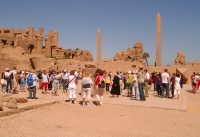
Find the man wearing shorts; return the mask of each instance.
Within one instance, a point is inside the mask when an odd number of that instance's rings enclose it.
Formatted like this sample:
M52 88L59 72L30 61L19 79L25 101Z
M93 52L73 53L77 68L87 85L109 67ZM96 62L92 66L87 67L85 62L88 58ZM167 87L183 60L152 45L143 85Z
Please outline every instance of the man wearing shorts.
M47 93L47 89L49 81L49 76L46 71L45 69L42 75L42 90L43 88L42 94L46 94Z

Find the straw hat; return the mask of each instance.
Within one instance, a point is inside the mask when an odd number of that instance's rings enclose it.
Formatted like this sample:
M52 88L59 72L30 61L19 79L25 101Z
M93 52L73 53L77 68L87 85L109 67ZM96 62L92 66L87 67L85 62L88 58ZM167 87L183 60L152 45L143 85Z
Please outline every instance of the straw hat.
M89 77L90 75L90 73L86 71L87 72L84 72L83 76L85 77Z
M8 68L5 69L6 71L10 69Z
M134 74L137 72L135 71L131 72Z
M131 74L131 71L129 69L128 73Z

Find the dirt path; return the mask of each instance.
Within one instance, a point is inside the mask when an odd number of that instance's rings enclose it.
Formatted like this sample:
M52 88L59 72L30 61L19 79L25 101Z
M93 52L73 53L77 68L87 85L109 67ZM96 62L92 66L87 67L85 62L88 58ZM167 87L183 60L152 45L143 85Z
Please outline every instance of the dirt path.
M106 104L102 106L83 107L78 104L69 104L65 105L61 104L56 104L52 106L42 108L35 110L31 110L20 114L16 114L6 117L0 117L0 137L6 136L7 137L31 137L35 136L40 137L49 137L80 136L87 137L110 136L129 137L136 136L169 137L173 136L176 137L189 137L187 136L194 137L200 136L199 130L200 128L200 94L193 94L188 92L187 94L189 102L189 107L188 112L160 109L140 107L127 106L115 105Z

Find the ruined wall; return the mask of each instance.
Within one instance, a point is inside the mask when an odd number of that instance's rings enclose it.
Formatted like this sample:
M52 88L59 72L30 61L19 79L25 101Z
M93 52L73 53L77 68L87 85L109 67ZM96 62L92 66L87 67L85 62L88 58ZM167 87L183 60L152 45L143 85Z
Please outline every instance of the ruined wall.
M64 54L66 55L66 58L78 60L83 61L94 61L93 57L91 53L92 52L90 52L87 50L64 50Z
M186 65L186 60L185 56L183 52L177 52L177 56L175 60L175 65Z
M113 59L115 61L126 61L137 62L143 64L144 64L144 59L142 57L143 49L142 42L138 42L135 44L134 45L132 49L130 48L126 50L116 53L116 54Z

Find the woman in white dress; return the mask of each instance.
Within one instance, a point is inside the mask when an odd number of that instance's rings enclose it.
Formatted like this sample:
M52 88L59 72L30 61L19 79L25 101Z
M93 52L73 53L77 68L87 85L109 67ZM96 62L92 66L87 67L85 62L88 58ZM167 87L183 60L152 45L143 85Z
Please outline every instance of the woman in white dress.
M67 80L68 86L69 98L71 104L72 102L72 98L74 102L72 103L76 104L76 88L77 80L75 74L74 76L74 71L72 71L74 70L70 71L70 74Z
M180 95L181 86L180 85L180 74L176 74L175 82L174 87L174 99L179 99ZM178 94L178 95L177 96L177 94Z

